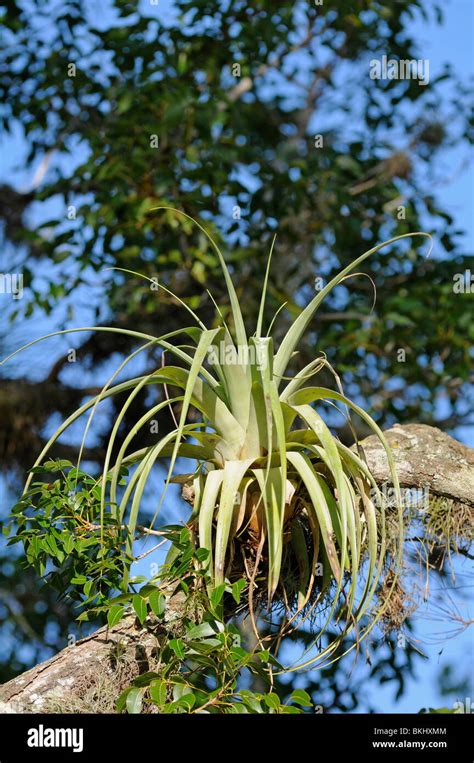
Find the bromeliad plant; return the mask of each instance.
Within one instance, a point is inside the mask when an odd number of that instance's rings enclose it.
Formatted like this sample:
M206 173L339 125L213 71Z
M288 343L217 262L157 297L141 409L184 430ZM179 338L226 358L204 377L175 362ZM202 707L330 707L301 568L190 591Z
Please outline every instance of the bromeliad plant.
M370 256L386 246L416 233L399 236L368 250L340 272L303 308L276 351L270 330L264 331L264 312L271 257L270 251L255 332L249 337L231 276L218 246L201 225L193 221L210 240L220 262L230 302L232 323L229 327L219 312L218 326L209 330L186 303L172 295L190 314L195 325L158 337L127 329L100 327L77 329L116 332L145 340L145 344L126 358L98 396L84 404L57 429L36 461L38 469L58 437L83 414L90 411L84 439L98 404L113 395L129 393L113 425L99 483L97 520L104 543L111 524L125 530L125 558L130 560L146 487L159 460L169 459L168 474L152 523L153 527L171 481L185 481L193 511L187 523L197 546L207 550L208 593L244 577L248 584L248 606L280 604L296 618L301 613L324 612L317 640L334 620L340 625L340 638L328 645L317 657L331 656L340 641L352 631L361 639L363 617L368 634L388 602L373 603L388 563L394 586L403 538L403 514L396 470L390 449L379 427L363 409L349 400L323 354L292 376L290 363L308 326L326 296ZM396 515L386 516L382 497L360 449L349 449L332 434L320 413L324 402L343 409L349 421L351 413L358 415L380 440L386 452L397 499ZM113 385L115 378L132 358L157 344L168 357L173 356L178 364L166 364L151 373ZM151 384L164 388L164 398L147 412L115 447L121 424L134 399ZM134 437L168 405L179 411L176 427L148 447L133 451ZM321 387L313 382L323 368L333 373L336 389ZM194 467L187 476L174 475L177 459L191 459ZM121 585L128 587L127 564ZM169 387L177 391L169 398Z

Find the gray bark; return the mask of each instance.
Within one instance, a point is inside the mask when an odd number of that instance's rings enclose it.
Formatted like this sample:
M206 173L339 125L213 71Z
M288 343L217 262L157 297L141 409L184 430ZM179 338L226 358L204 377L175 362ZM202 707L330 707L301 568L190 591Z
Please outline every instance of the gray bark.
M410 424L405 426L396 425L385 433L395 459L399 480L402 487L426 489L432 496L448 498L470 509L474 509L474 449L465 446L437 428L420 424ZM382 484L390 481L386 456L378 437L372 436L362 442L368 465L377 483Z
M170 634L177 625L183 613L184 603L184 594L177 594L168 599L164 621L146 622L142 627L134 615L128 615L117 625L112 628L105 626L63 650L53 657L0 686L0 713L75 712L92 712L98 708L102 712L113 712L115 703L121 690L127 686L135 676L153 668L157 639Z

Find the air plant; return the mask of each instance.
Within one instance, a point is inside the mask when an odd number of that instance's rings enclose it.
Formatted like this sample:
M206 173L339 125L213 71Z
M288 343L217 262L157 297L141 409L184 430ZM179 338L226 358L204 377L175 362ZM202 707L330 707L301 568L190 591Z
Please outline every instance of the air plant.
M323 652L330 657L343 636L353 630L361 638L360 620L368 618L365 634L373 628L387 601L374 604L390 549L392 590L395 584L403 540L403 511L394 459L382 432L368 413L345 396L338 378L323 353L292 376L291 361L311 320L327 295L373 253L405 237L428 235L423 233L404 234L371 248L346 267L315 296L294 321L276 351L270 330L264 331L264 313L272 251L268 258L256 329L249 337L236 291L220 249L201 224L182 212L178 213L193 221L210 240L220 263L230 303L230 327L219 312L218 326L209 330L185 302L172 295L192 317L193 325L159 337L121 328L88 327L72 331L107 331L145 340L145 344L125 359L99 394L76 410L52 435L34 465L39 466L59 436L88 410L89 416L79 457L94 413L100 402L118 394L129 393L113 424L102 469L100 514L103 527L108 513L127 531L129 550L136 535L145 490L157 462L169 458L168 472L153 521L154 525L170 482L187 480L193 509L187 525L193 532L197 546L207 549L210 590L244 575L248 581L248 599L251 607L257 593L267 606L283 601L296 615L329 600L319 638L331 622L344 623L338 639ZM389 528L381 494L360 449L347 447L332 434L321 414L321 406L328 402L346 413L359 416L384 445L396 497L396 512ZM115 376L140 352L158 345L167 357L174 356L178 364L166 363L152 372L114 385ZM151 384L165 388L163 399L141 416L115 449L119 429L134 399ZM143 427L169 405L178 411L175 427L148 447L133 451L133 441ZM317 385L313 380L323 368L334 374L335 390ZM185 477L174 475L177 459L190 459L193 467ZM129 470L125 487L118 487L125 466ZM169 398L170 387L178 392Z

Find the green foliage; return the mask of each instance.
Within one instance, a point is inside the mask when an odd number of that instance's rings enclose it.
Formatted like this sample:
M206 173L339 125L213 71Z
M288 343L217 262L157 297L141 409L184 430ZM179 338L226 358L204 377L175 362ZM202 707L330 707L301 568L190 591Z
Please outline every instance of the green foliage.
M238 688L238 678L244 671L250 676L257 676L261 679L268 679L268 665L279 665L268 654L247 652L241 645L238 628L214 621L213 625L204 622L202 626L191 626L182 638L169 641L160 651L159 659L164 668L140 675L121 695L117 704L117 711L140 712L142 704L154 706L160 713L184 713L188 712L203 713L288 713L301 711L293 705L281 702L277 694L270 692L266 694ZM310 698L302 703L299 693L292 701L307 708L312 705Z
M69 597L87 609L105 604L111 592L120 587L123 579L124 567L131 563L124 550L125 532L108 512L102 526L100 523L100 501L102 488L98 481L66 460L50 460L31 470L32 474L61 475L52 482L37 481L32 484L12 510L14 532L12 536L8 527L4 529L5 534L10 535L9 544L22 542L25 549L26 561L64 597ZM84 611L80 618L88 618Z
M176 637L158 637L154 658L156 664L154 668L138 676L129 687L124 690L117 702L117 711L131 713L150 712L150 708L161 713L300 713L312 706L312 700L306 691L300 690L293 692L286 702L282 702L276 691L256 692L241 687L243 676L247 682L253 677L271 685L273 669L282 670L281 666L268 650L260 648L249 651L244 647L239 629L235 625L224 622L221 604L224 595L237 599L248 583L244 580L237 581L233 586L222 586L207 597L209 578L202 549L197 550L188 529L169 528L169 537L174 539L175 557L163 567L159 574L160 590L152 584L145 585L132 599L133 609L142 623L149 617L152 623L162 623L179 590L186 594L186 603L174 626ZM117 605L112 603L109 613L117 610ZM160 605L156 608L157 597L161 597ZM163 590L168 590L168 596L163 595Z

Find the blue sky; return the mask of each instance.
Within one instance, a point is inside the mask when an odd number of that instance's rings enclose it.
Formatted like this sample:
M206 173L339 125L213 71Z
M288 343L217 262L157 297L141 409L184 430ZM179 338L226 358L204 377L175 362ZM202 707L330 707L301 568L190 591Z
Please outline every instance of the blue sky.
M441 27L433 23L428 24L421 20L413 25L413 37L420 42L419 47L423 57L430 58L430 76L434 77L441 72L445 61L450 62L456 71L467 76L474 76L473 38L474 34L474 2L470 0L449 0L444 3L445 21ZM448 155L443 168L450 181L438 189L439 197L455 218L465 233L466 248L470 251L473 249L474 229L474 176L471 165L461 170L461 156L459 151L453 150Z

